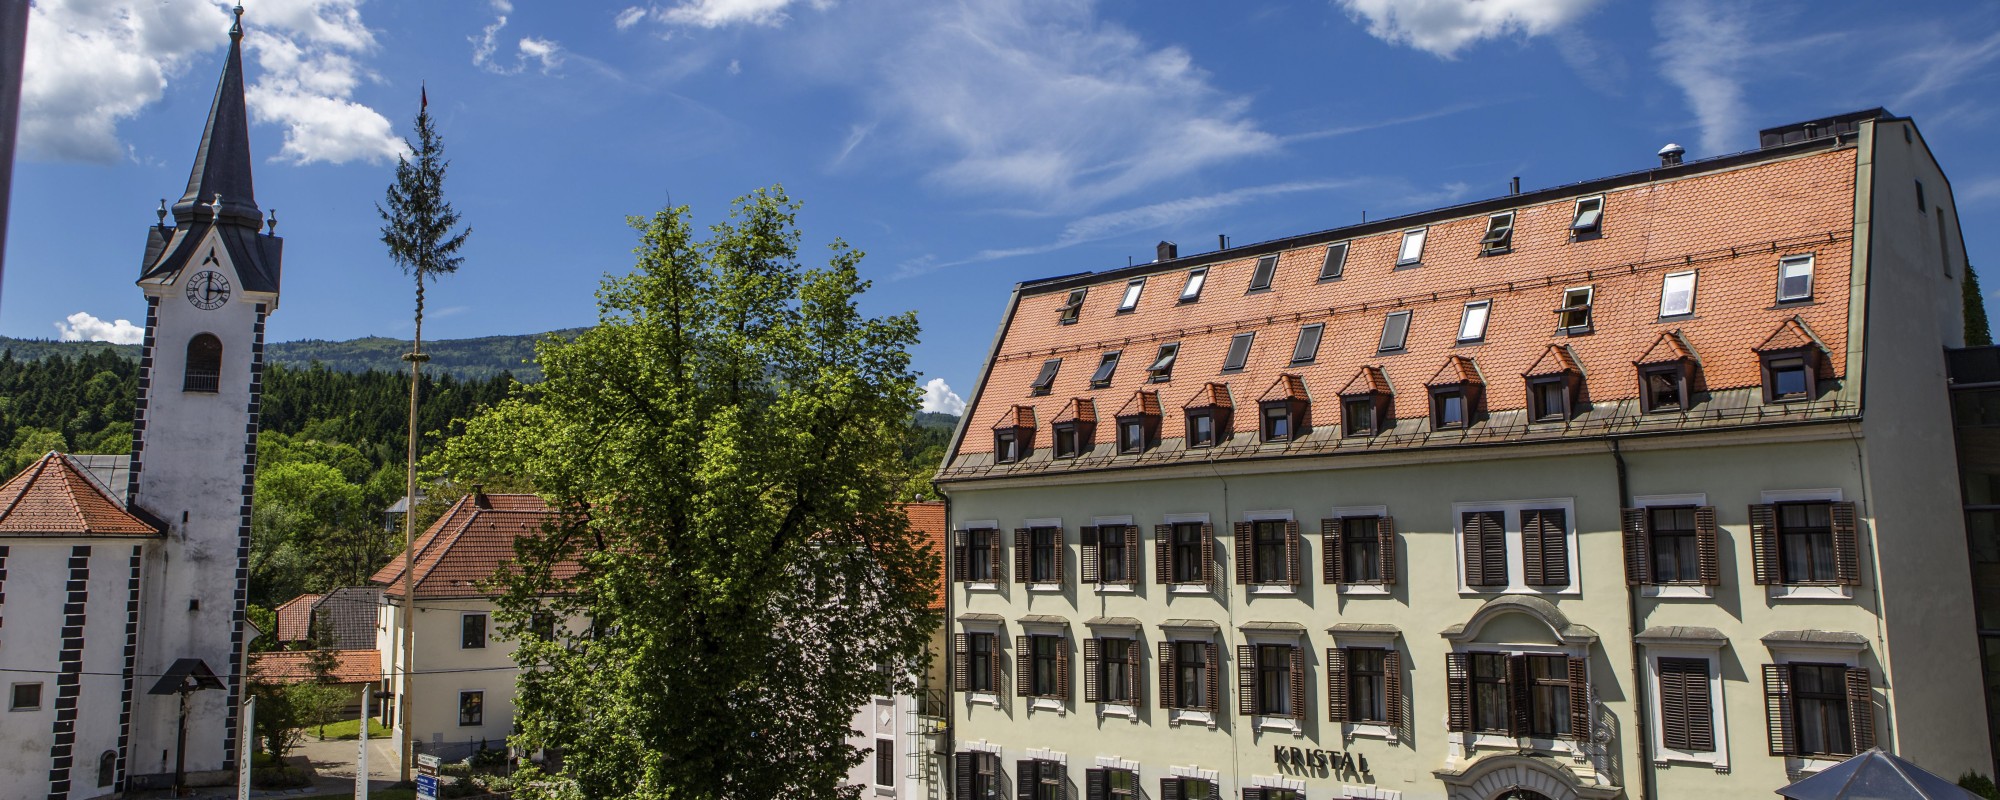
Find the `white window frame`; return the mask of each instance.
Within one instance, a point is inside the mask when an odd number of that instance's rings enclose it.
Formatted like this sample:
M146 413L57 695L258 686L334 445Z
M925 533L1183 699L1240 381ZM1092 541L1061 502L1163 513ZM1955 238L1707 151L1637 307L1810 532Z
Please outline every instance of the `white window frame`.
M1129 281L1122 296L1120 304L1117 310L1120 314L1135 310L1141 296L1146 279L1142 276Z
M490 612L482 611L462 612L459 629L459 650L484 650L489 648L492 636L491 616ZM464 635L466 620L471 617L479 617L483 618L481 625L481 645L477 647L466 647Z
M995 560L995 564L1004 563L1004 559L1001 553L1001 546L1005 539L1002 535L998 520L989 519L985 520L970 520L962 523L961 530L968 532L984 529L990 532L994 539L990 550L991 554L989 557ZM969 581L961 584L966 590L996 592L1000 590L1000 581L973 582Z
M1564 288L1558 310L1558 331L1566 335L1576 335L1589 332L1593 329L1595 320L1594 295L1594 284ZM1568 303L1571 295L1580 291L1585 293L1585 321L1583 325L1577 326L1562 325L1561 310L1571 308Z
M1333 507L1330 511L1330 518L1360 517L1389 518L1387 505ZM1343 583L1334 587L1338 594L1349 595L1367 595L1386 596L1392 594L1392 586L1382 583ZM1319 547L1326 547L1326 543L1322 537Z
M1861 659L1868 648L1867 644L1793 642L1764 642L1765 646L1771 657L1771 663L1788 666L1795 663L1842 665L1850 669L1862 666ZM1842 758L1803 758L1795 756L1784 757L1788 772L1811 774L1843 762Z
M1775 583L1766 586L1767 598L1775 600L1802 600L1853 599L1855 587L1844 585L1806 585ZM1843 491L1837 487L1824 489L1766 490L1761 493L1760 504L1770 505L1795 502L1843 502ZM1864 523L1857 518L1857 547L1861 547L1864 534ZM1774 531L1774 535L1782 538L1782 531Z
M1287 584L1254 584L1246 587L1251 595L1269 595L1292 596L1305 586L1305 572L1307 565L1302 563L1294 566L1301 570L1301 586L1294 586ZM1273 509L1271 510L1252 510L1243 512L1242 521L1253 524L1262 521L1274 521L1295 522L1296 518L1292 509ZM1238 557L1250 558L1252 554L1231 552L1232 566ZM1255 547L1253 535L1252 548L1254 552ZM1305 558L1302 547L1301 560ZM1305 534L1302 529L1301 539Z
M1588 197L1578 197L1573 208L1572 221L1570 228L1572 236L1593 232L1601 231L1604 213L1604 204L1605 196L1600 194ZM1588 225L1579 225L1583 212L1584 203L1596 200L1596 220Z
M1206 265L1188 270L1183 289L1179 296L1178 302L1185 303L1197 302L1205 285L1205 282L1209 269Z
M1489 215L1488 226L1482 234L1480 242L1480 254L1501 254L1511 251L1515 222L1515 212L1510 210ZM1484 241L1499 230L1505 230L1505 237L1502 243L1490 245Z
M1651 757L1655 764L1688 763L1709 766L1719 773L1729 772L1729 749L1724 688L1721 672L1720 648L1725 645L1708 646L1687 643L1675 645L1645 644L1647 679L1654 702L1648 703L1651 722ZM1660 661L1664 658L1702 660L1707 661L1712 734L1714 750L1708 753L1684 751L1668 748L1664 741L1664 714L1660 700L1663 696L1660 680Z
M1696 269L1665 274L1662 278L1659 313L1660 318L1686 316L1694 314L1698 273ZM1675 293L1672 286L1676 279L1686 278L1686 305L1680 310L1670 310L1668 303L1670 297Z
M1170 526L1180 524L1192 524L1211 525L1211 516L1206 512L1189 512L1185 513L1167 513L1162 515L1162 523ZM1169 584L1167 588L1169 594L1194 595L1211 595L1213 591L1204 584L1197 583L1193 584ZM1214 724L1213 719L1204 719L1212 728ZM1214 569L1213 564L1209 568Z
M1181 341L1162 343L1156 353L1155 360L1149 365L1147 370L1149 382L1162 383L1170 381L1173 369L1178 361L1178 352L1181 346ZM1161 360L1169 359L1163 369L1159 368Z
M1419 227L1403 231L1398 250L1398 254L1395 266L1400 267L1420 265L1422 261L1422 255L1427 237L1427 227ZM1415 247L1415 255L1410 254L1413 242Z
M1460 594L1466 596L1514 594L1572 596L1582 594L1578 524L1573 497L1526 500L1453 503L1452 510L1455 556L1458 569ZM1565 518L1570 581L1566 587L1557 588L1529 586L1525 582L1521 511L1563 509ZM1468 582L1464 557L1464 514L1470 512L1488 512L1501 511L1506 540L1509 584L1504 587L1471 586Z
M1493 303L1490 299L1466 302L1462 309L1461 322L1456 339L1457 343L1474 343L1484 341L1490 319ZM1476 318L1478 330L1468 332Z
M1007 641L1005 620L965 619L958 619L959 632L967 634L981 633L993 636L993 647L997 650ZM981 704L999 708L1003 707L1001 689L1006 685L1001 676L995 673L992 677L994 691L968 691L963 693L969 704Z
M1695 585L1677 584L1663 585L1648 583L1641 586L1641 596L1662 599L1712 599L1715 587L1706 585ZM1634 496L1633 508L1645 509L1657 506L1665 507L1684 506L1708 506L1707 495L1703 493Z
M1809 302L1814 298L1816 257L1814 253L1805 253L1786 256L1780 259L1778 280L1777 303ZM1806 283L1805 292L1801 295L1787 295L1784 289L1790 267L1804 265L1804 276Z

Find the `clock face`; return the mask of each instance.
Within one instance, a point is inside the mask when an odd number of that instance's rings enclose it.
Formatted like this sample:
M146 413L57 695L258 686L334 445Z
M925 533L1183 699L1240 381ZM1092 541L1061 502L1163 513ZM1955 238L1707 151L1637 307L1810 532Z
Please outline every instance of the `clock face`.
M203 271L191 276L186 285L186 296L195 307L205 310L214 310L228 302L231 290L230 284L222 274L214 271Z

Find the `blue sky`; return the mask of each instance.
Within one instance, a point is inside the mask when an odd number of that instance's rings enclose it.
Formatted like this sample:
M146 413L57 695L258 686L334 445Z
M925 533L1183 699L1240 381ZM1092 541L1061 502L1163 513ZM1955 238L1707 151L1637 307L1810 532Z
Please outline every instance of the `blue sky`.
M487 1L250 0L245 18L259 200L287 239L285 294L269 330L275 340L409 334L410 286L379 245L376 210L424 81L453 165L447 191L473 229L463 270L433 289L426 335L448 337L534 332L591 323L599 277L629 269L633 240L623 218L687 202L703 225L721 218L734 196L779 181L800 201L810 261L836 236L865 250L870 312L918 311L924 330L915 369L965 395L976 378L1013 282L1146 260L1162 238L1190 253L1213 249L1220 233L1241 244L1501 194L1514 175L1529 189L1644 168L1663 143L1680 142L1693 158L1753 148L1758 128L1875 106L1915 117L1953 182L1976 268L2000 247L1988 221L2000 210L2000 162L1990 129L2000 121L2000 5L1988 3L1728 2L1721 0L1235 0L663 0L649 5ZM119 337L144 308L132 283L157 200L180 195L226 43L227 7L209 0L37 0L32 16L0 335Z

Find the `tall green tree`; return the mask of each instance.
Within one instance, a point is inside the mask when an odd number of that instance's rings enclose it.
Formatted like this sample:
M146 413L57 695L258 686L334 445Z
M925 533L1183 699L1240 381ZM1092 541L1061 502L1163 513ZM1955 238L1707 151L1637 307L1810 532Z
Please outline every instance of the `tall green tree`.
M1981 346L1993 344L1982 291L1974 269L1968 264L1962 276L1962 299L1964 311L1965 341L1966 346Z
M882 684L880 668L916 669L939 616L928 608L939 578L938 557L893 504L905 477L900 447L917 398L907 350L918 338L914 314L867 318L856 307L868 284L856 274L862 254L836 240L825 269L799 266L796 206L778 186L738 199L731 218L697 242L684 205L630 221L639 232L636 270L602 284L599 325L568 342L547 339L538 349L545 378L535 394L504 401L446 445L446 462L461 481L488 474L526 478L560 511L543 535L516 542L518 569L502 576L501 632L518 642L517 746L562 748L566 790L590 798L695 798L855 797L842 783L863 754L845 742L853 712ZM536 619L589 620L590 631L548 639Z

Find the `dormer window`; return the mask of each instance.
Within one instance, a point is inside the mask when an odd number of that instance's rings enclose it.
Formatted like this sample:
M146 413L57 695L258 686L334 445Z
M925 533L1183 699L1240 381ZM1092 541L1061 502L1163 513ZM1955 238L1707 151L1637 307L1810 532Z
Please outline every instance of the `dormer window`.
M1015 463L1025 459L1033 450L1036 414L1033 406L1017 405L1009 409L994 426L995 445L994 458L996 464Z
M1075 398L1070 401L1052 421L1053 457L1060 459L1074 458L1092 450L1095 445L1094 437L1097 418L1095 414L1094 400L1087 398Z
M1767 393L1771 402L1785 402L1808 399L1811 395L1811 377L1804 358L1769 359L1765 365Z
M1663 280L1659 314L1662 318L1692 314L1693 308L1697 273L1692 271L1667 274Z
M1377 424L1374 411L1375 405L1371 397L1344 398L1342 405L1343 417L1343 435L1350 437L1366 437L1374 435L1377 431Z
M1515 213L1510 211L1490 216L1488 226L1484 235L1480 241L1480 255L1495 255L1510 252Z
M1161 416L1157 392L1141 390L1136 392L1116 414L1117 448L1120 454L1137 454L1153 447L1158 441Z
M1173 366L1177 359L1178 350L1181 345L1177 342L1161 344L1155 360L1148 368L1149 380L1156 383L1170 381Z
M1433 411L1433 427L1440 430L1464 428L1467 424L1468 414L1467 399L1463 390L1455 387L1435 390L1432 397Z
M1572 237L1578 238L1597 233L1601 230L1602 215L1604 198L1600 195L1591 197L1581 198L1576 201L1572 224L1570 228Z
M1190 303L1198 301L1203 287L1208 269L1207 267L1197 267L1188 271L1183 290L1179 297L1179 303Z
M1081 308L1088 290L1079 288L1071 291L1060 310L1059 323L1065 325L1073 324L1078 321Z
M1564 290L1562 303L1556 311L1557 319L1557 333L1567 335L1579 335L1591 332L1594 286L1584 286Z
M1814 400L1819 393L1818 379L1827 360L1826 349L1796 315L1784 323L1755 349L1761 361L1763 397L1765 403L1784 403Z
M1340 392L1342 416L1342 435L1349 437L1370 437L1381 431L1389 419L1390 388L1385 373L1377 366L1364 366Z
M1013 463L1020 460L1020 443L1013 429L996 430L995 463Z
M1303 326L1300 330L1295 344L1295 348L1291 363L1295 365L1308 364L1315 360L1323 332L1324 324L1315 323Z
M1235 334L1231 339L1222 369L1223 373L1243 370L1256 335L1254 331Z
M1207 447L1212 446L1217 443L1215 418L1211 411L1189 412L1187 427L1190 447Z
M1572 350L1565 344L1550 345L1524 375L1526 381L1529 421L1534 422L1566 422L1571 418L1575 399L1580 395L1583 385L1583 375Z
M1226 440L1231 429L1233 406L1228 387L1224 384L1211 382L1205 385L1183 408L1186 425L1185 434L1188 448L1198 448L1214 446Z
M1386 315L1384 324L1377 351L1384 352L1400 351L1404 349L1412 315L1412 311L1396 311Z
M1263 408L1263 438L1265 442L1289 440L1292 436L1292 429L1289 412L1283 404L1269 404Z
M1531 380L1529 386L1531 420L1537 422L1556 422L1568 420L1569 416L1568 388L1560 377L1545 377Z
M1427 384L1431 398L1431 418L1433 430L1461 429L1469 427L1479 413L1479 405L1483 397L1484 383L1473 360L1463 356L1451 356Z
M1777 297L1777 302L1782 303L1811 301L1813 294L1813 277L1814 257L1813 253L1786 257L1781 260Z
M1061 358L1046 360L1036 378L1031 385L1031 394L1035 396L1044 396L1049 394L1053 383L1061 364Z
M1091 379L1091 388L1106 388L1110 385L1121 355L1123 351L1113 351L1103 355L1098 366Z
M1417 228L1404 231L1402 237L1396 263L1398 267L1417 265L1421 262L1427 232L1427 228Z
M1260 399L1260 432L1264 442L1289 441L1309 433L1310 400L1302 377L1292 374L1282 374Z
M1469 343L1478 342L1484 339L1491 306L1491 300L1482 300L1466 303L1462 312L1461 326L1456 340L1460 343Z
M1145 278L1141 277L1130 280L1127 285L1125 292L1117 309L1120 314L1135 310L1143 289Z
M1256 292L1270 289L1278 259L1277 254L1261 256L1256 263L1248 290L1250 292Z
M1681 411L1687 408L1685 372L1679 363L1649 366L1642 369L1641 376L1643 409L1648 413L1664 411Z
M1344 265L1349 249L1349 242L1340 242L1328 246L1319 276L1319 281L1331 281L1341 278L1344 270Z
M1143 452L1149 446L1148 438L1143 421L1136 419L1121 420L1119 424L1119 448L1121 453L1130 454Z
M1077 456L1082 448L1076 423L1055 423L1054 428L1054 458L1073 458Z

